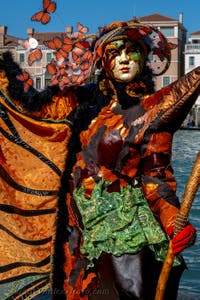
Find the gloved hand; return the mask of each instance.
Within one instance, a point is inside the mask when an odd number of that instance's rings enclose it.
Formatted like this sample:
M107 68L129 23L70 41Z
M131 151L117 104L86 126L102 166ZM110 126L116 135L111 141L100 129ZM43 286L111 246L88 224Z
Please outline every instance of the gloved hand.
M183 230L173 237L173 225L168 227L166 231L169 236L173 238L171 239L172 243L172 246L173 254L176 255L183 251L184 249L189 247L193 245L195 243L196 237L196 231L194 227L190 224L188 224Z

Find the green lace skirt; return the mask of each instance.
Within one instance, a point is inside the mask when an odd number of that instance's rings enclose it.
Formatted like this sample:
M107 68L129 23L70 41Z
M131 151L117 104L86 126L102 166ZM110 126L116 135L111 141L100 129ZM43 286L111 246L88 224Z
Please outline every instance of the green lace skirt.
M92 260L99 257L102 252L110 253L116 256L120 256L125 253L134 254L140 251L145 246L149 246L155 253L157 260L164 260L168 246L168 237L162 230L149 207L146 200L143 195L141 188L135 188L128 186L125 188L121 187L120 192L115 192L109 193L106 189L110 182L100 180L95 186L92 193L91 198L84 197L84 187L82 186L74 191L73 195L81 214L84 227L83 231L82 231L84 242L81 248L81 253L85 255L91 263L90 266L92 265Z

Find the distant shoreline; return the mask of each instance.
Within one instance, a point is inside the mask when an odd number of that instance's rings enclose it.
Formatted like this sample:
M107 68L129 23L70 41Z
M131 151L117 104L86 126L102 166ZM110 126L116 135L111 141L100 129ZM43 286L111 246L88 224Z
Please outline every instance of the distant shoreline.
M182 126L181 125L180 130L200 130L200 127L190 126Z

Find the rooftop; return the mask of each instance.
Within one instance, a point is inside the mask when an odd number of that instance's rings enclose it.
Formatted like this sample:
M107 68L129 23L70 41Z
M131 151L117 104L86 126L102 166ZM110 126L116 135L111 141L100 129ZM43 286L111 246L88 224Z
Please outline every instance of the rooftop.
M156 13L155 14L151 14L146 16L141 17L138 19L142 22L162 22L177 21L177 20L163 15Z
M189 34L191 35L200 35L200 30L198 31L196 31Z

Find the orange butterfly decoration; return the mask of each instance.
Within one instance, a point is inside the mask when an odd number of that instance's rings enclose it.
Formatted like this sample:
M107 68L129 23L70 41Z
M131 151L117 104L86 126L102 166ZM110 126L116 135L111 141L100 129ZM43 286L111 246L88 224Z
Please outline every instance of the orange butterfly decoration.
M41 59L42 57L42 51L39 49L35 49L31 50L28 56L28 65L31 66L32 66L32 64L36 61Z
M61 60L62 58L66 58L68 55L69 51L71 51L72 47L72 42L69 38L65 37L58 37L56 36L53 40L43 41L44 45L51 49L55 51L54 54L57 60Z
M77 24L77 28L78 32L84 34L88 33L89 30L87 26L83 26L79 21Z
M92 63L93 59L93 57L91 51L87 51L83 54L82 61L82 62L80 66L81 70L85 71L88 70Z
M72 37L75 39L84 39L86 38L85 35L89 30L88 27L84 26L79 22L77 24L77 29L78 31L72 34Z
M21 74L16 76L17 78L18 79L23 82L24 86L24 89L26 93L30 87L33 86L33 79L31 78L30 77L29 73L25 71Z
M29 54L28 55L28 62L29 66L33 66L31 65L36 61L41 59L42 57L42 51L38 48L38 41L34 38L29 38L29 40L18 40L18 44L23 47L27 50Z
M47 64L46 68L49 74L54 75L57 71L57 67L54 59L52 59L50 63Z
M47 71L52 75L51 82L53 84L58 84L61 89L63 89L67 86L76 86L81 84L87 80L90 74L91 67L93 62L93 56L90 43L87 39L86 33L88 32L88 28L84 26L80 23L78 23L77 26L78 31L74 33L70 34L66 34L61 37L55 37L53 40L44 42L44 45L55 51L54 52L54 57L51 61L47 66Z
M44 25L48 23L49 22L51 18L50 14L55 12L56 10L56 2L49 0L43 0L43 10L40 11L34 14L31 18L32 21L34 21L40 22Z

